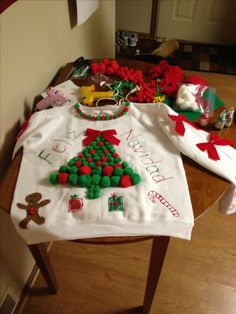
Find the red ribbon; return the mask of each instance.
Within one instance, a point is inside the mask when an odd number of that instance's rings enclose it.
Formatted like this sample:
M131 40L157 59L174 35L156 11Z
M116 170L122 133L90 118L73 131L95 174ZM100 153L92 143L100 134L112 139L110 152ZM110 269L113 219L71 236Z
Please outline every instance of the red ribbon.
M32 111L24 122L22 126L22 128L19 133L18 133L16 137L16 141L20 138L24 131L28 128L29 124L29 121L32 115Z
M172 120L172 121L176 122L175 126L175 130L179 135L184 136L185 132L184 122L188 123L189 124L196 129L199 129L196 125L188 120L185 116L180 114L178 115L174 115L168 114L168 115Z
M215 160L220 160L220 158L216 149L215 145L225 146L234 144L234 142L228 139L224 139L219 137L215 134L214 133L210 133L210 139L208 142L200 143L196 144L196 145L200 150L205 151L207 150L209 158Z
M83 145L86 146L90 145L99 135L102 135L104 139L111 143L111 144L118 145L119 145L120 142L121 141L114 136L115 135L117 134L115 130L113 129L102 131L91 129L87 129L85 133L86 137L87 136L83 141Z

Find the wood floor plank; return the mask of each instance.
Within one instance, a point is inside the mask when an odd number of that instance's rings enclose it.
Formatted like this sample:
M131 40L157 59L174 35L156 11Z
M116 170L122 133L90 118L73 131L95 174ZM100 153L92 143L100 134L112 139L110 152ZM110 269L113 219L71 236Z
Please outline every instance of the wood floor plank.
M69 242L58 242L53 244L50 255L60 287L57 295L48 295L44 288L46 284L40 274L21 313L28 314L60 313L65 314L112 314L139 313L137 307L141 306L144 294L151 243L151 240L143 242L111 246L92 245ZM236 309L236 216L224 216L218 213L213 206L208 212L196 221L191 241L171 239L154 302L150 313L155 314L236 314Z

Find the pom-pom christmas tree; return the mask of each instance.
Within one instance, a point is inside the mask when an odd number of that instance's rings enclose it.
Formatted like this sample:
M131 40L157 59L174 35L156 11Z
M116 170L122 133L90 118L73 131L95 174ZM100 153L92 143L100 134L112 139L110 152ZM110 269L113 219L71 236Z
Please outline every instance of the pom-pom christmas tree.
M110 130L100 131L91 129L87 129L85 133L87 137L83 140L83 144L85 147L79 154L70 160L67 164L60 167L58 172L51 173L50 178L50 182L53 184L68 184L72 186L87 187L87 198L92 199L100 198L101 188L114 187L121 187L126 188L140 183L141 181L139 174L135 173L126 161L122 161L119 155L114 148L114 145L119 145L120 141L115 137L116 131L114 130Z

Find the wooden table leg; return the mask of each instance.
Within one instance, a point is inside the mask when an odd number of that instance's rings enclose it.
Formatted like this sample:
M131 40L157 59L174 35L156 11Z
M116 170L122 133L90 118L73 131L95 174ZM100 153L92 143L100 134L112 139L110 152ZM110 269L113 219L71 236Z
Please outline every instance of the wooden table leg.
M156 289L159 279L161 271L164 261L170 237L164 236L158 236L153 238L153 242L152 247L150 259L149 269L144 299L143 308L143 313L148 314L150 310L152 304Z
M28 246L38 266L41 271L44 278L48 285L49 290L54 294L56 294L58 290L58 284L56 280L52 266L44 243L38 243L40 244L28 245Z

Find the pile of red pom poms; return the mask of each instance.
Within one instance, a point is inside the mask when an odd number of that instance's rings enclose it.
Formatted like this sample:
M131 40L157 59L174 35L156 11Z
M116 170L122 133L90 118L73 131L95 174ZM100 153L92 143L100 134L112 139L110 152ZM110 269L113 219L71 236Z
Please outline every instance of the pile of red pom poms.
M129 98L130 101L142 103L143 102L152 102L154 97L156 94L156 81L152 80L148 82L144 82L143 74L141 70L131 69L126 66L120 66L118 62L115 60L104 59L101 63L94 63L90 64L90 68L92 75L96 74L96 73L100 72L106 75L113 75L120 78L124 81L128 81L133 82L133 84L139 86L139 90L131 96Z

